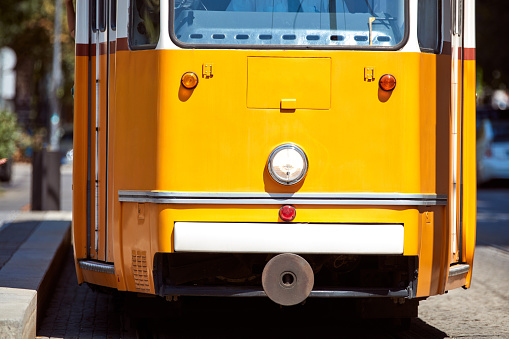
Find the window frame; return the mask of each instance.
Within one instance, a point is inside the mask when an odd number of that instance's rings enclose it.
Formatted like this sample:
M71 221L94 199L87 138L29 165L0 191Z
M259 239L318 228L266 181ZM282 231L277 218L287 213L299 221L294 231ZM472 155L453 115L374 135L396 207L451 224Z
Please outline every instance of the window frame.
M362 45L358 46L352 45L280 45L258 44L201 44L197 43L195 44L182 42L177 39L174 28L175 17L174 4L175 0L169 0L169 33L171 41L177 46L184 49L239 49L243 50L247 49L264 50L343 50L366 51L396 51L402 49L408 42L410 34L410 0L404 0L404 11L405 21L403 38L398 44L391 46L370 46Z

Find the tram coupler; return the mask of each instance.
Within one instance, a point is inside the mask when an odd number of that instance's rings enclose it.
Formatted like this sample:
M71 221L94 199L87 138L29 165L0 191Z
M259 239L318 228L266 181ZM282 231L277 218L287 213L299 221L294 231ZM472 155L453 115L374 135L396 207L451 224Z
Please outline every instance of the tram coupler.
M267 263L262 273L262 286L267 296L276 303L285 306L290 306L299 304L306 300L313 288L314 284L314 274L310 265L305 259L298 255L289 253L285 253L276 256Z

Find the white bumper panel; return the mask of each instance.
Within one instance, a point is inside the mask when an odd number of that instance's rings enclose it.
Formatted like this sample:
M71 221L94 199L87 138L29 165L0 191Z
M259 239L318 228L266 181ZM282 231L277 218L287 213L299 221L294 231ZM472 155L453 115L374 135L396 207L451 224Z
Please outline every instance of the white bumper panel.
M246 253L287 253L320 254L403 254L404 228L402 224L330 224L236 223L179 222L175 222L174 231L174 246L176 252L213 252Z

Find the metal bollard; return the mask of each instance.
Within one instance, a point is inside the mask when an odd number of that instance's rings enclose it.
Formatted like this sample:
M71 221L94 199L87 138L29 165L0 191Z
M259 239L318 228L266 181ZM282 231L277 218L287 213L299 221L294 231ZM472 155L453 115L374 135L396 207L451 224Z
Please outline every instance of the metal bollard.
M61 178L60 168L61 162L61 151L48 151L44 149L40 151L34 152L32 160L32 185L31 206L32 210L37 210L41 211L48 210L60 210L61 206L60 194Z

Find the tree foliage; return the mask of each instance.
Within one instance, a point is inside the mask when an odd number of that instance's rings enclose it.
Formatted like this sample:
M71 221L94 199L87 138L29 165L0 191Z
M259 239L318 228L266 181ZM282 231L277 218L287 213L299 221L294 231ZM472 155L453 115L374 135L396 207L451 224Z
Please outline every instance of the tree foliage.
M8 158L12 157L16 150L16 142L18 138L19 132L17 122L17 118L15 114L11 112L3 110L0 110L0 159L4 158Z
M55 8L55 0L0 0L0 46L8 46L14 49L18 56L18 64L23 65L26 60L33 69L33 78L36 83L42 79L50 70L52 52L51 45L55 38L53 28ZM509 12L509 1L491 0L476 1L477 57L478 81L493 89L509 87L509 49L505 47L505 34L507 30L505 17ZM63 33L58 37L63 43L62 67L66 81L64 93L69 93L68 89L72 86L74 63L74 44L67 30L64 16L62 20ZM72 99L68 94L64 99L69 103ZM34 101L34 110L37 105L37 100ZM59 3L64 6L63 0ZM35 84L35 88L41 87Z
M482 71L480 72L481 78L477 80L482 82L493 89L504 89L508 87L509 83L509 50L505 45L506 41L505 37L508 30L507 26L506 17L509 13L509 2L496 0L483 0L481 1L476 1L476 28L477 46L476 51L477 67Z
M44 110L41 106L47 96L47 87L45 83L51 68L52 55L53 51L52 46L56 38L62 42L62 68L65 81L63 85L64 90L59 91L66 94L63 98L63 105L69 105L73 102L69 91L73 84L74 70L74 43L67 30L65 14L61 19L63 29L61 35L55 38L54 31L55 4L62 6L62 13L66 13L63 0L0 0L0 46L8 46L16 52L17 58L16 70L20 73L29 74L29 78L20 80L32 82L18 85L29 87L32 116L36 116Z

